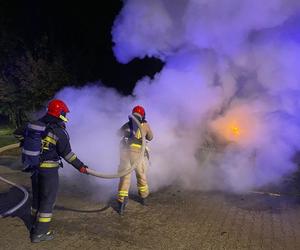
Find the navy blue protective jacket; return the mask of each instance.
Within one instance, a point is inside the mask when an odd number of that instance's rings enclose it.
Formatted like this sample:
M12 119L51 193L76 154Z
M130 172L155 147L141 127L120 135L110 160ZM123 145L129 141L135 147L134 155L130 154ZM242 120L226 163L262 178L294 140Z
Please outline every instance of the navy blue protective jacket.
M46 130L42 140L42 151L40 155L40 168L48 169L52 168L56 168L61 166L61 157L65 160L78 170L84 165L77 157L75 153L71 150L70 140L69 136L66 130L64 122L60 119L48 114L38 120L46 124ZM22 140L24 137L25 131L25 127L21 127L14 132L15 137L20 140L22 147Z

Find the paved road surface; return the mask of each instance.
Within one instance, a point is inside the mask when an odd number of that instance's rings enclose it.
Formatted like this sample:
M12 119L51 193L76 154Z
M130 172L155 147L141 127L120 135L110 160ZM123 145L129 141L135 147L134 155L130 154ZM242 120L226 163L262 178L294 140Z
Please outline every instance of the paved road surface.
M168 187L152 194L146 207L140 205L135 197L129 203L125 216L121 217L115 211L115 201L100 202L83 195L76 195L76 189L79 183L74 183L74 190L62 183L63 191L59 195L52 225L56 235L55 240L31 245L26 225L29 212L29 202L12 217L0 219L0 249L10 249L14 250L25 249L186 249L226 249L230 250L239 249L289 249L300 250L300 199L296 196L285 196L277 197L259 194L237 195L215 192L207 192L183 190L176 186ZM29 176L19 171L14 159L2 158L0 164L9 163L11 168L0 167L0 176L23 185L30 191ZM0 209L6 209L23 196L19 191L0 182Z

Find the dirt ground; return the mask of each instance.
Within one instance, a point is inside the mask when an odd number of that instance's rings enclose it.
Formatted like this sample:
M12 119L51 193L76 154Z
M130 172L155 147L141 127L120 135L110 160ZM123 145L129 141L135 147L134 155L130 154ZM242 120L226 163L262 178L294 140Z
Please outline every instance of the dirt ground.
M116 204L114 200L102 203L81 195L75 195L77 190L72 190L72 185L67 185L61 180L61 189L55 209L53 221L51 227L55 232L55 240L34 244L30 243L28 230L26 226L29 214L29 201L12 216L0 219L0 249L116 249L233 249L300 249L300 199L295 191L292 195L278 196L272 196L265 194L251 193L243 195L239 195L217 192L207 192L183 190L174 185L151 194L147 206L141 206L136 196L132 195L124 216L119 216L116 211ZM15 156L0 156L0 176L22 185L30 192L29 175L21 172ZM18 190L0 182L0 213L12 206L22 199L22 193Z

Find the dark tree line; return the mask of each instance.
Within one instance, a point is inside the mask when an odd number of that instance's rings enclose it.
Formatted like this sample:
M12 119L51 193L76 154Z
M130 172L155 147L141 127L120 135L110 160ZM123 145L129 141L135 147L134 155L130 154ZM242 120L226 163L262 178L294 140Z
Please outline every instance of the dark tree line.
M34 50L28 49L21 38L14 35L8 36L9 32L2 31L0 42L0 114L8 117L11 124L15 126L19 126L28 119L28 113L41 108L45 101L51 99L58 90L64 86L70 83L71 79L70 75L64 67L62 61L58 58L53 57L50 59L47 46L47 37L43 37L34 48Z
M0 115L8 117L11 125L19 126L28 119L28 114L41 108L46 101L52 98L57 91L64 86L72 82L71 75L65 67L62 57L57 56L50 46L49 34L41 28L36 14L30 3L34 4L35 1L4 1L0 0Z
M151 77L162 68L163 64L160 60L149 58L142 60L136 59L126 65L119 64L113 54L112 49L113 45L111 35L111 29L115 18L122 7L122 0L100 1L94 4L81 2L46 0L42 1L32 0L0 0L0 117L4 115L9 118L11 124L17 126L27 119L27 114L38 109L47 101L52 98L57 91L67 85L81 86L89 82L94 82L99 80L107 86L115 88L122 94L127 95L131 94L137 80L146 75Z

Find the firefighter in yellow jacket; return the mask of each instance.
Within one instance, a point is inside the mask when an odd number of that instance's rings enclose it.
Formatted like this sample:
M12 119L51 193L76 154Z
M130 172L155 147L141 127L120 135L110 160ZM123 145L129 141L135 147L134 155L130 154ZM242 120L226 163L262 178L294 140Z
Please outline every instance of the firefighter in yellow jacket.
M135 122L129 117L129 121L122 126L119 131L121 137L122 135L120 154L120 170L128 169L137 161L140 155L141 150L142 146L142 141L141 132L139 128ZM148 164L149 157L149 153L146 147L145 155L143 161L136 167L135 171L137 182L138 193L141 199L141 203L145 206L145 200L149 194L149 190L146 173ZM120 178L118 190L118 199L117 197L118 204L119 214L123 215L125 207L128 201L128 193L130 186L131 174L129 174ZM148 123L145 119L145 109L141 106L135 106L132 111L132 115L140 121L142 129L146 139L149 141L153 139L153 134L150 127Z

